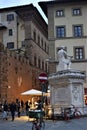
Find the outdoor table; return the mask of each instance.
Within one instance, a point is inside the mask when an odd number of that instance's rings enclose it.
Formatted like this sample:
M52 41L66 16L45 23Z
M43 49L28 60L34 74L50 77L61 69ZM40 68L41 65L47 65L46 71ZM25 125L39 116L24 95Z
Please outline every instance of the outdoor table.
M44 111L40 110L29 110L28 114L29 116L29 118L40 118L44 116L44 114L45 116Z

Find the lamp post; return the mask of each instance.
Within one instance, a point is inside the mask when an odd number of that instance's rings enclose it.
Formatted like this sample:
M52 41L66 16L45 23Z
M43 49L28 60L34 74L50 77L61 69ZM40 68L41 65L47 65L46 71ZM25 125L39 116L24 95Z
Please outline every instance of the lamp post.
M42 114L43 101L43 96L45 84L47 81L47 74L45 73L41 73L39 76L39 80L41 83L42 94L41 107L41 112Z

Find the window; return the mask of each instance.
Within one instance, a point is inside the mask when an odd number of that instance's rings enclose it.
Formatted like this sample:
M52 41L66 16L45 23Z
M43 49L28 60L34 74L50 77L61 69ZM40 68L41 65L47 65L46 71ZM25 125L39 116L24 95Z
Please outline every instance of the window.
M34 57L34 66L38 65L37 64L37 59L35 55Z
M9 29L9 36L12 36L13 34L12 29Z
M48 70L48 66L46 62L45 64L45 70L47 73Z
M87 95L87 88L84 88L84 94Z
M47 46L47 48L46 52L49 53L49 46Z
M74 30L74 37L81 37L82 35L82 30L83 32L82 25L75 25L77 26L73 26Z
M38 34L38 45L40 45L40 36Z
M7 17L7 21L13 21L14 19L14 14L8 14Z
M33 34L34 41L36 42L36 31L34 31Z
M46 51L46 41L45 43L45 53Z
M11 42L7 43L7 48L12 49L14 48L14 42Z
M43 37L41 40L42 47L43 49Z
M38 66L40 69L41 66L41 62L39 57L38 62Z
M56 12L56 16L59 17L65 16L64 15L64 10L57 10Z
M73 9L73 14L74 16L81 15L81 9L79 8L75 8L77 9Z
M23 40L21 43L22 48L23 47L25 47L25 42Z
M44 70L44 61L42 61L42 70Z
M56 34L57 38L60 38L65 37L65 26L60 26L62 27L56 27Z
M76 60L80 60L84 59L84 48L82 47L75 47L75 58Z

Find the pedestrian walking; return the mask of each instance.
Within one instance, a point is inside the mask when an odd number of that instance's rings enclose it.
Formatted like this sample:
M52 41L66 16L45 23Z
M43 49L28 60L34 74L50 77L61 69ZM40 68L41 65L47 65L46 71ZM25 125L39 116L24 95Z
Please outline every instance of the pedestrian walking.
M3 120L6 119L7 121L8 117L7 119L8 110L8 106L7 101L5 101L3 107Z
M23 111L24 108L24 104L23 100L21 100L21 105Z
M10 104L10 108L12 119L13 122L14 120L16 108L16 106L15 102L13 102Z

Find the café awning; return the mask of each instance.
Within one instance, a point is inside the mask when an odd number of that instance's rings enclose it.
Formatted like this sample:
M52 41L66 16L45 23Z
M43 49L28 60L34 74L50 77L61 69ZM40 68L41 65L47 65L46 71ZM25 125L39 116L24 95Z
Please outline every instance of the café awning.
M37 89L33 89L26 91L20 94L23 95L34 95L39 96L37 95L42 95L42 91L36 90Z

